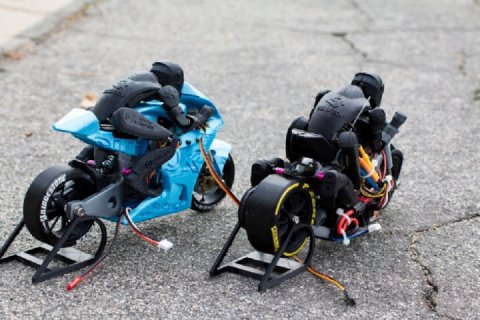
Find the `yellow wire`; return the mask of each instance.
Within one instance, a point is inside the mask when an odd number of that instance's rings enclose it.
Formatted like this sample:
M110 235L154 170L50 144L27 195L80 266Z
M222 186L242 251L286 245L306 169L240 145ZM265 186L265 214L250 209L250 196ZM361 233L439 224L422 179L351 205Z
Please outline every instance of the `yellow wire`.
M340 290L344 291L345 289L340 283L335 280L328 277L321 273L317 272L310 267L309 266L308 270L310 273L331 283L338 287Z
M384 197L386 192L387 188L386 184L383 185L381 189L377 192L375 193L371 193L366 189L363 181L362 180L362 185L360 189L361 194L366 197L373 198L377 198Z
M339 282L332 278L324 274L323 274L316 270L312 267L309 266L307 269L311 274L322 279L327 281L333 284L339 288L340 290L345 291L345 287L339 283ZM302 263L303 265L304 261L302 259L297 256L292 257L298 262Z

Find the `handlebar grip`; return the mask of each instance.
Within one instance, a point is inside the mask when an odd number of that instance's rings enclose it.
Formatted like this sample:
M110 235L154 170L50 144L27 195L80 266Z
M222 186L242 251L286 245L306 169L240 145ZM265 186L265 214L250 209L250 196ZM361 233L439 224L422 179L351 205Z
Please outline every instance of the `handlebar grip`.
M210 116L213 115L214 111L213 108L212 108L208 106L203 106L199 111L199 112L203 117L203 122L207 121Z
M207 122L209 118L214 112L213 108L212 108L208 106L204 106L197 112L193 114L189 114L188 116L190 119L190 123L188 127L184 128L185 130L190 131L188 130L193 130L203 125Z
M407 118L406 115L400 112L395 112L395 113L390 123L393 127L397 128L397 131L401 125L405 122Z
M397 112L396 112L393 117L390 123L386 125L382 133L382 144L387 145L393 138L398 132L401 125L406 121L407 117L403 113Z

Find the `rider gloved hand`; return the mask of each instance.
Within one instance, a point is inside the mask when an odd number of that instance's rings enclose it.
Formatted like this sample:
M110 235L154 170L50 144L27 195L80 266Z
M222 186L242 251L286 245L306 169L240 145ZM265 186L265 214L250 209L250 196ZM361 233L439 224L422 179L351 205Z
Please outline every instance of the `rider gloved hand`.
M188 127L191 122L184 113L182 109L179 105L180 100L178 91L174 87L170 85L165 85L158 90L159 99L164 103L164 107L177 124L182 128Z

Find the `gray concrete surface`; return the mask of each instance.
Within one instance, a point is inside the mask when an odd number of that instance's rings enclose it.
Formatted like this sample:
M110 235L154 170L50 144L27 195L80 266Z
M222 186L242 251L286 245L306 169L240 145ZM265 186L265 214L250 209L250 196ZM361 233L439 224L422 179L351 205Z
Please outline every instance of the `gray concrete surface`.
M0 0L0 23L2 27L0 30L0 54L10 56L18 57L15 51L19 49L25 50L39 43L44 39L48 37L48 34L66 22L70 18L88 7L88 4L93 0L51 0L47 1L27 0Z
M82 145L68 136L53 132L49 126L70 109L77 106L85 92L100 92L114 81L135 71L145 69L156 59L171 59L183 65L187 79L215 101L222 112L226 124L220 136L234 145L237 173L234 190L239 196L247 190L250 164L258 158L284 155L284 133L293 118L308 114L317 91L346 84L358 70L376 71L383 77L386 87L383 103L390 117L396 109L410 116L396 142L406 157L401 187L382 218L382 232L353 241L349 247L322 242L317 242L314 266L343 281L357 301L356 308L345 307L337 290L305 273L264 294L256 292L256 281L232 275L209 279L207 271L236 221L236 208L226 200L211 214L188 212L140 225L146 232L163 235L176 245L165 255L143 243L126 228L120 232L120 244L104 264L71 294L63 289L75 275L64 276L38 285L31 285L32 269L15 263L0 266L0 318L216 318L251 319L255 318L416 319L480 319L479 187L478 142L480 107L480 3L476 1L406 1L387 2L378 0L300 1L133 1L105 0L90 8L84 18L52 36L21 61L0 61L0 125L2 129L0 166L0 240L4 240L21 215L23 196L31 180L43 167L66 162ZM242 237L233 250L234 256L249 252L248 242ZM25 234L13 249L32 245L32 240Z

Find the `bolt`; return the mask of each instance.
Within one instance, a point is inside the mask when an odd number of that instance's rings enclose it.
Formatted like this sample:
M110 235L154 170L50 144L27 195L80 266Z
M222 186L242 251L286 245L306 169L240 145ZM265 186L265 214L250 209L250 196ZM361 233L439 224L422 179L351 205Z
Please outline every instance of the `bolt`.
M85 216L86 213L84 208L80 206L76 208L75 208L74 212L76 216L81 217Z

